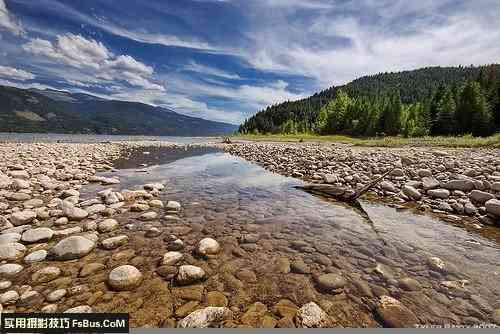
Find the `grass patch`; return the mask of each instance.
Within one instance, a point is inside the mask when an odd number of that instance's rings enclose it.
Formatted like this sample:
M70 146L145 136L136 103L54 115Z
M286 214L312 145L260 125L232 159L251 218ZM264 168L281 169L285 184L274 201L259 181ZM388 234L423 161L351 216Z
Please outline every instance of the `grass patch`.
M410 138L396 137L372 138L356 138L339 135L332 135L324 136L309 134L294 135L282 134L256 135L237 135L230 137L234 139L248 140L255 141L294 142L302 140L308 142L332 142L352 144L356 146L375 147L400 147L404 146L425 147L425 146L466 148L485 147L500 148L500 133L489 137L473 137L469 135L453 137L441 137L443 136Z

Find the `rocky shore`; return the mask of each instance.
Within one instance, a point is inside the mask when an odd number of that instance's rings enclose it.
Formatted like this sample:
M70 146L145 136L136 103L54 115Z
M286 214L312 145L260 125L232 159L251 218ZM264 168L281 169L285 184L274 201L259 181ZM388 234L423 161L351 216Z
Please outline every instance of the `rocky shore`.
M372 198L381 199L396 204L412 203L420 210L446 215L451 220L459 221L466 217L475 218L477 229L484 225L500 225L500 149L389 148L366 148L337 144L328 144L244 143L225 146L225 151L256 163L273 172L301 179L309 183L332 184L343 188L354 193L395 166L393 171L371 191Z
M306 217L311 226L304 227L297 219L279 219L280 208L251 208L228 197L213 205L213 191L195 202L181 202L164 194L171 185L163 182L143 184L133 189L122 187L123 180L113 175L115 160L125 159L136 149L149 156L151 148L175 146L169 142L137 143L61 144L0 144L0 309L4 312L130 312L131 327L368 327L447 323L456 324L500 323L500 292L487 290L452 264L409 247L398 255L392 247L364 244L358 240L342 240L334 226L322 224L322 215ZM500 160L496 151L361 150L335 146L255 144L223 146L231 153L259 163L276 172L317 182L325 182L358 188L395 163L400 165L375 192L399 202L418 201L424 208L474 216L483 224L498 222L497 188L500 180ZM334 239L317 239L323 234Z

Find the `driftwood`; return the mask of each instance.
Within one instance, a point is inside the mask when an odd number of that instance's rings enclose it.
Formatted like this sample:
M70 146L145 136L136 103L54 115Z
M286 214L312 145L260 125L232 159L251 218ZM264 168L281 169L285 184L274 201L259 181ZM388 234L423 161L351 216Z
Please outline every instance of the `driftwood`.
M391 169L378 178L371 182L361 189L355 192L351 190L346 190L345 188L333 185L327 184L309 184L302 186L298 186L295 188L301 189L307 192L314 193L328 197L335 198L333 199L351 204L355 203L360 197L371 189L384 179L388 175L396 168L392 167Z

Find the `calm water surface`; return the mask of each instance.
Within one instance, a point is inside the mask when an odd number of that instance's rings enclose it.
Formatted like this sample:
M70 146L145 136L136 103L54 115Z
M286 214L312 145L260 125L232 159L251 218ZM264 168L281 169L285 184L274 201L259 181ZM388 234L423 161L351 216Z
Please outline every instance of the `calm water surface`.
M252 245L233 245L242 248L250 257L236 256L231 252L221 256L215 270L225 289L232 285L225 273L226 266L232 266L230 272L246 269L255 273L257 280L245 283L245 303L258 301L271 304L282 298L289 299L300 305L310 300L334 302L343 297L338 321L345 325L372 325L370 308L377 295L390 294L397 297L424 322L437 323L488 321L492 307L497 307L500 300L500 250L496 242L432 218L367 202L361 203L372 219L373 225L351 208L329 202L294 188L301 181L271 173L260 167L228 154L214 151L190 153L186 151L186 156L178 155L178 160L150 164L146 167L133 166L138 159L118 161L119 171L107 174L121 177L121 188L131 189L149 182L164 182L168 188L162 193L163 200L176 200L183 204L183 226L202 225L200 229L186 235L193 243L203 237L210 236L227 244L248 233L257 234L260 240ZM348 282L343 295L321 292L315 285L313 276L329 272L341 274ZM281 273L275 269L283 260L292 262L297 261L306 263L312 272L305 274ZM408 277L417 280L421 287L418 291L407 291L401 288L400 280ZM446 269L441 272L429 264L429 257L437 257L444 261ZM450 281L458 284L458 288L444 286ZM84 192L91 193L98 189L88 186ZM368 292L359 286L369 286Z

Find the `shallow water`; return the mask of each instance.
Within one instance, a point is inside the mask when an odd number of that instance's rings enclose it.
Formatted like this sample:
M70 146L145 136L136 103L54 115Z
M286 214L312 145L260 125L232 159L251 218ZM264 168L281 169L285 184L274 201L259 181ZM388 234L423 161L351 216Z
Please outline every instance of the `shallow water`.
M117 161L116 167L127 168L103 175L119 176L122 183L118 187L132 189L149 182L164 182L168 187L162 194L162 200L177 200L183 205L182 222L164 224L172 232L197 226L180 236L190 247L204 237L213 237L221 243L225 251L217 259L207 262L212 276L204 285L205 291L218 290L230 295L230 304L243 310L253 302L262 302L270 307L281 299L289 299L299 306L313 300L328 308L339 326L376 326L380 324L373 311L377 295L389 294L395 297L415 313L422 323L464 323L489 322L492 307L497 307L500 300L500 248L496 242L427 216L396 210L385 205L366 202L361 203L372 219L373 225L352 208L327 201L294 188L301 181L271 173L256 165L225 153L201 151L175 155L178 159L154 159L150 153L141 158L141 152L133 154L131 160ZM329 272L338 273L348 281L344 290L327 293L320 291L314 282L313 276ZM283 260L305 262L312 273L302 274L279 270ZM399 280L407 277L417 280L421 288L414 292L401 288ZM438 257L446 263L446 272L440 272L429 265L428 257ZM238 238L247 233L258 234L257 243L238 244ZM461 281L465 287L457 289L444 288L442 281ZM243 268L255 273L256 280L245 280L245 275L238 274ZM88 196L103 187L86 186L81 193ZM243 286L234 283L235 276L243 282ZM148 167L139 167L146 160ZM369 286L368 292L359 286ZM179 306L184 302L177 300Z

